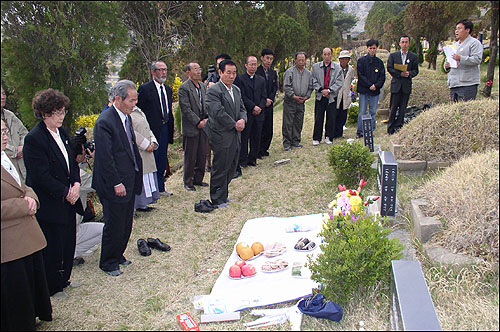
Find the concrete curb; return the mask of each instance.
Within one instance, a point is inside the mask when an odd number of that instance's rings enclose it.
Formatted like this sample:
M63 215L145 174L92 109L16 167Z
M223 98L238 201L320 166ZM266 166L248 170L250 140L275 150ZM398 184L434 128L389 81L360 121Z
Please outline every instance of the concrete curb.
M416 160L404 160L398 159L401 157L401 153L402 145L395 144L392 142L390 142L390 149L393 154L397 160L398 164L398 169L402 171L419 173L421 175L424 171L435 170L445 168L450 166L452 164L449 162L438 161Z
M428 204L424 200L414 199L410 203L410 212L414 227L414 234L423 244L423 249L433 264L451 266L455 265L460 266L476 264L480 264L484 261L477 257L452 252L452 251L437 244L426 243L431 239L433 235L441 231L442 225L440 221L433 217L426 217L420 208L420 206Z

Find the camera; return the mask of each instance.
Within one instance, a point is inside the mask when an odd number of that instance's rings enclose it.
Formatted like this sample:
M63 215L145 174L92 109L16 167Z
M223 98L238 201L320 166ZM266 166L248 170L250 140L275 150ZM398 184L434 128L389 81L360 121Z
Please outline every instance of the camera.
M88 151L92 152L96 149L95 148L94 140L88 141L85 135L87 131L84 127L80 127L75 133L74 140L75 144L79 144L83 145L84 150L86 154L90 154L89 153Z
M207 84L211 82L216 83L219 81L219 77L216 71L216 66L212 64L208 66L208 71Z

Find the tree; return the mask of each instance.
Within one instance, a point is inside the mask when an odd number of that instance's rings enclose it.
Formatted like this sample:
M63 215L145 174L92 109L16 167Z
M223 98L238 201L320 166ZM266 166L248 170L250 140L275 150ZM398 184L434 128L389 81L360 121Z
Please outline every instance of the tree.
M408 4L408 1L376 1L371 8L367 16L364 29L370 38L376 39L381 41L381 48L389 48L385 40L382 40L382 36L384 35L384 26L388 21L396 16L405 9Z
M334 26L334 17L332 11L326 2L322 1L306 1L308 24L309 28L308 47L304 50L311 56L319 57L322 53L323 48L328 47L334 48L334 46L339 44L340 38L339 40L337 31Z
M339 34L340 42L343 46L343 34L348 31L356 25L359 19L354 15L348 13L344 11L345 5L341 3L340 5L336 5L332 8L333 16L333 24L336 28Z
M125 30L119 19L117 3L100 1L76 2L3 1L1 5L2 11L2 71L6 84L18 101L20 115L25 125L30 128L36 123L31 107L32 98L36 92L43 89L52 88L59 90L69 97L71 102L64 124L68 130L76 116L90 113L100 110L107 101L107 93L105 82L108 71L106 64L107 59L116 54L127 39Z
M486 84L483 91L483 95L490 98L494 77L494 73L495 69L496 59L498 55L498 46L497 42L499 26L499 1L491 1L491 11L490 15L491 19L490 53L490 59L488 64L486 80Z
M404 23L405 11L402 12L390 19L385 23L384 28L385 32L382 38L386 44L390 45L395 44L396 49L400 49L399 43L401 35L405 34L404 27Z
M454 28L457 21L463 17L463 13L469 13L469 15L477 11L477 1L413 1L406 8L406 14L405 27L410 33L414 37L419 35L425 37L429 43L430 50L437 50L441 41L446 40L450 29ZM429 59L434 69L436 69L436 55Z

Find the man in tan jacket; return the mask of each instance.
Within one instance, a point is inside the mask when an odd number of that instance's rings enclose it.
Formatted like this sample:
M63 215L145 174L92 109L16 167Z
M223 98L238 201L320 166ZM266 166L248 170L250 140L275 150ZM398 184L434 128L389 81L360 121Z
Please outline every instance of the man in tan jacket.
M8 136L7 145L4 151L11 160L23 181L26 179L26 173L22 151L24 143L24 139L28 132L20 119L16 117L14 113L4 108L6 104L6 95L2 86L1 91L1 119L4 120L6 126L9 132Z
M352 101L351 92L350 87L355 77L355 73L353 68L349 64L351 57L351 53L347 50L342 50L339 55L339 60L340 66L342 70L342 74L344 79L343 85L338 93L337 102L337 108L333 138L343 137L343 128L346 122L347 118L348 110Z

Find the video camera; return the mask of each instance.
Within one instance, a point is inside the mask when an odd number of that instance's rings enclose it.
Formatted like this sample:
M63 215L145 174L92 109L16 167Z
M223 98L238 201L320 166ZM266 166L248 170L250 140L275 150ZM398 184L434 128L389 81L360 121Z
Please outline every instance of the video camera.
M75 131L75 136L73 137L73 141L76 147L80 144L83 145L84 150L87 155L90 153L87 151L93 152L95 149L95 145L94 140L88 141L85 135L88 131L83 127L82 127Z
M212 64L208 66L208 71L207 84L211 82L216 83L219 81L219 77L216 70L216 66Z

